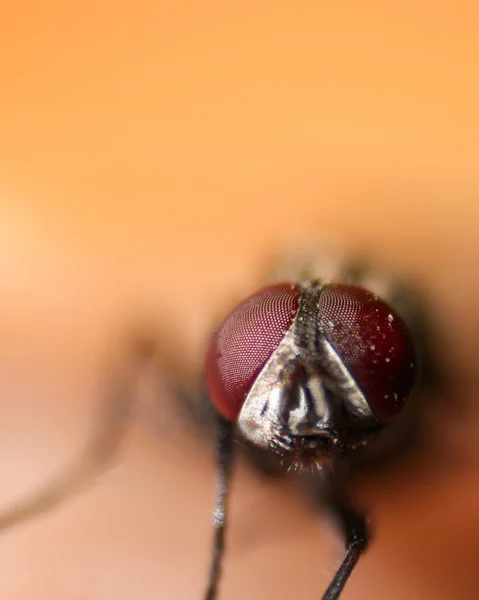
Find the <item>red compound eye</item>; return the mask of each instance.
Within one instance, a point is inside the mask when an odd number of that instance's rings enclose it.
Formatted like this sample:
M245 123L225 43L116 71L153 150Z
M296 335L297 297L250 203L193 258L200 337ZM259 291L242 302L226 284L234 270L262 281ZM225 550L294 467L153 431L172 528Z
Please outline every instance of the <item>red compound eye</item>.
M220 413L230 420L236 420L245 398L262 369L289 329L298 310L300 292L292 284L278 284L261 290L239 305L226 319L216 332L211 343L206 368L207 382L212 399Z
M416 376L416 360L414 346L408 330L401 318L384 302L363 288L351 285L331 284L324 287L319 299L319 314L325 334L340 358L361 390L374 413L380 420L387 421L393 418L401 409L414 384Z

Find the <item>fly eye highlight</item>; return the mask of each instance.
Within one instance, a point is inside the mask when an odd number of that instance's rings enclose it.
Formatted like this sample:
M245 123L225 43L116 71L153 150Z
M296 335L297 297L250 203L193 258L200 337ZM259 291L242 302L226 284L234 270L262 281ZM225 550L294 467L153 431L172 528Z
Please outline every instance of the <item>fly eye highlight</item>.
M319 313L320 325L326 337L362 392L374 415L381 421L385 422L394 418L401 410L416 381L417 373L417 360L412 336L403 320L382 300L368 291L358 286L342 284L331 284L324 287L319 297Z

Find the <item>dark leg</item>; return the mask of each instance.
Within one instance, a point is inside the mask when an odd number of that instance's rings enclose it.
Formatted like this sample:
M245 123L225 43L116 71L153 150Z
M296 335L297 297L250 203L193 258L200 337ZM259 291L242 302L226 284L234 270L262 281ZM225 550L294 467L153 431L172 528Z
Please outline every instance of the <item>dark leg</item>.
M215 600L217 593L217 589L221 573L221 563L224 552L224 546L227 512L227 502L233 458L234 424L226 420L218 414L217 419L217 442L216 455L218 472L217 477L216 496L214 514L214 536L213 557L208 587L205 598L207 600Z
M368 525L366 519L351 507L341 493L334 493L326 497L326 502L340 526L346 541L346 555L331 583L322 598L322 600L337 600L358 561L360 557L367 547L369 539Z

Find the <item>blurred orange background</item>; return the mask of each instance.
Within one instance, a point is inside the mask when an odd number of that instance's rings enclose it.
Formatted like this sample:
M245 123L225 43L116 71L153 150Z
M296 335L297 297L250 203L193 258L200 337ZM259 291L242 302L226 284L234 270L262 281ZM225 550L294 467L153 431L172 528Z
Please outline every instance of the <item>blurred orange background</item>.
M34 490L73 457L88 435L99 399L98 376L124 326L142 316L176 336L187 368L201 363L201 347L218 305L246 288L268 251L292 235L336 234L425 283L438 309L452 369L467 382L457 391L474 406L479 332L477 255L479 208L479 7L472 3L393 2L187 2L20 2L2 7L0 22L0 289L1 367L0 474L4 506ZM198 453L192 439L182 439L181 450L137 426L127 444L123 463L91 488L47 516L8 530L0 541L0 594L7 599L200 598L206 575L213 476L208 452ZM422 470L410 484L389 482L377 506L381 537L349 585L343 598L478 598L478 586L473 575L479 530L476 514L479 486L474 438L479 420L468 418L468 434L458 435L470 455L442 480L424 487ZM222 599L320 597L335 564L334 547L293 492L278 499L275 485L264 486L245 473L233 511L242 524L232 525L231 555Z

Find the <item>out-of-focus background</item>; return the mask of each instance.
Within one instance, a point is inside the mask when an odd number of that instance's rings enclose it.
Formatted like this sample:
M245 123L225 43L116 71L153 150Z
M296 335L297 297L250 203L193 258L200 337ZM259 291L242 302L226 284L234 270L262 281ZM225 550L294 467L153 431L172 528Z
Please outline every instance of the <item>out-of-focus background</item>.
M132 323L151 323L190 371L201 366L203 343L219 309L246 291L269 252L293 235L337 235L424 284L436 309L444 355L455 378L448 411L439 410L445 451L379 481L369 499L374 505L377 539L348 586L343 598L425 599L478 598L479 585L475 574L479 525L477 370L479 331L477 255L479 208L479 7L471 2L281 1L71 2L19 0L0 9L0 451L1 511L23 501L75 461L92 432L104 394L104 373L122 360L121 342ZM7 599L201 599L209 558L213 474L210 454L173 416L166 387L149 428L138 417L121 445L115 467L46 514L5 529L0 538L0 596ZM230 547L221 599L320 597L341 555L341 546L293 490L261 482L244 468L235 482Z

